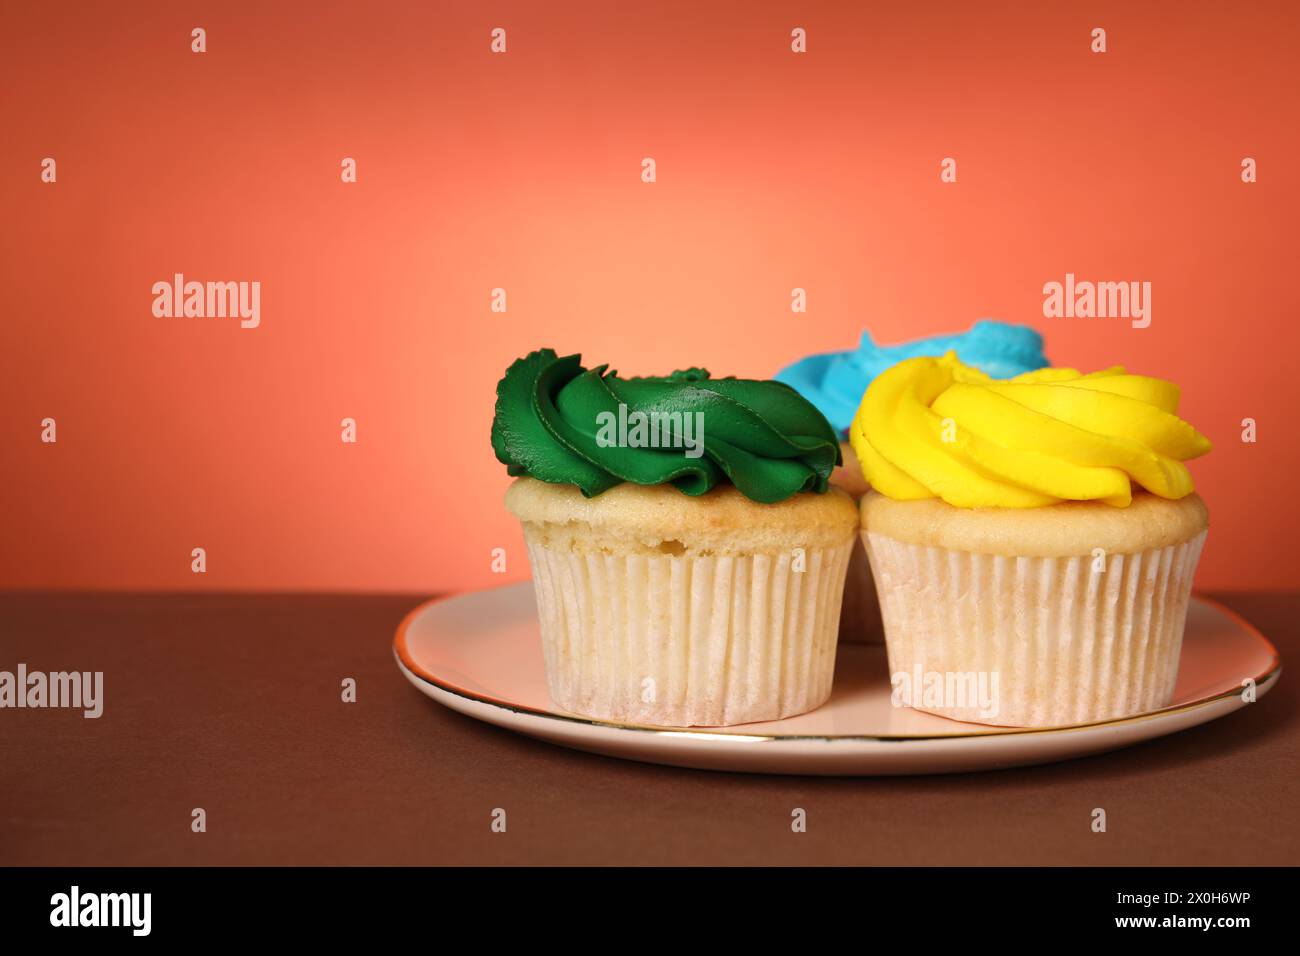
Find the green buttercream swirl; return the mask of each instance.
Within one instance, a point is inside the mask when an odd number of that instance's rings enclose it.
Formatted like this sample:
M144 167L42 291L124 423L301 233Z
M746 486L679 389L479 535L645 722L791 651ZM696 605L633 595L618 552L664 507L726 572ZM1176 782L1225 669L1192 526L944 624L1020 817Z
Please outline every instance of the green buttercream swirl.
M688 369L669 376L621 378L603 365L585 370L578 355L560 357L551 349L540 349L514 362L499 383L492 432L493 450L512 476L528 475L547 482L574 484L589 498L625 481L645 485L671 483L687 495L702 495L723 480L732 482L745 496L759 503L777 503L803 491L826 492L831 471L841 461L837 436L821 413L790 386L779 382L710 377L706 369ZM660 422L698 422L698 432L671 432L674 440L659 443L675 447L633 447L610 443L610 422L635 420L637 411ZM702 441L702 455L689 458L681 447L683 438Z

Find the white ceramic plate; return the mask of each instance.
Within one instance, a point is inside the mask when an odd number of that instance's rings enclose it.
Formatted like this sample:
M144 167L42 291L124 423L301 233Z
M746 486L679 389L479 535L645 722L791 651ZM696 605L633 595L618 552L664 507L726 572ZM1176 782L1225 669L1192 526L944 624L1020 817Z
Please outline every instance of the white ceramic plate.
M1261 698L1278 679L1282 665L1274 646L1249 624L1221 605L1194 597L1190 606L1174 702L1162 710L1114 721L1044 730L1022 730L958 722L892 705L884 646L840 644L832 699L813 712L781 720L726 728L669 729L608 723L562 712L552 704L546 687L532 584L523 583L427 603L410 613L398 628L394 646L400 669L417 688L445 706L475 718L559 745L616 757L702 769L820 775L879 775L941 773L1001 768L1061 760L1123 747L1213 720L1243 707L1242 681L1253 678Z

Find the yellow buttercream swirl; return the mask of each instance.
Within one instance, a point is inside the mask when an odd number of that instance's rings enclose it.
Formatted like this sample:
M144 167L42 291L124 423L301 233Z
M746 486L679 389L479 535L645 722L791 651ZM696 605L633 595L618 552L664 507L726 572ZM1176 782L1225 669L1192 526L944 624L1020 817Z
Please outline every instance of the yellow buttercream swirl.
M1097 500L1120 508L1131 504L1133 482L1157 495L1176 500L1193 492L1192 476L1182 462L1207 453L1211 442L1178 416L1179 388L1171 382L1128 373L1120 365L1085 375L1073 369L1045 368L1000 381L960 362L952 351L941 358L919 357L902 361L872 380L850 429L850 441L873 488L891 498L903 500L937 497L956 507L1030 508L1071 500Z

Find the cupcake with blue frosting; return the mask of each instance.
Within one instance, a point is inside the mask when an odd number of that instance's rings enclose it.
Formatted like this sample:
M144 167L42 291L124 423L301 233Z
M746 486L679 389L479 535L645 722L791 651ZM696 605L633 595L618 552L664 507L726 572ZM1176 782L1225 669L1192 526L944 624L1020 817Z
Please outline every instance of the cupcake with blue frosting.
M846 436L869 385L877 376L902 361L922 356L939 357L953 351L962 363L978 369L995 379L1007 379L1048 366L1041 335L1030 327L981 318L965 333L935 336L891 345L877 345L868 331L864 331L857 349L811 355L783 368L774 378L793 387L823 414L841 438L842 463L830 480L858 499L866 493L869 487ZM844 598L839 639L880 643L884 637L876 592L864 550L860 547L853 552Z
M876 345L869 331L864 331L857 349L811 355L782 369L774 378L792 386L817 407L841 436L846 435L867 388L875 377L903 360L921 356L940 357L952 350L963 364L980 369L995 379L1006 379L1050 365L1044 353L1042 336L1032 328L981 318L967 332L919 339L894 345Z

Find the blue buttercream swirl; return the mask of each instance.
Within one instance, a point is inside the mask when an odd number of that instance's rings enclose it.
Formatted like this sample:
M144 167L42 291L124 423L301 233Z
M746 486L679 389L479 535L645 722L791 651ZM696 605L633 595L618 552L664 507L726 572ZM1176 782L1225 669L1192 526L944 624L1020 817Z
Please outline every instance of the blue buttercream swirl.
M869 385L877 375L901 361L918 356L941 356L953 349L962 363L979 368L995 378L1007 378L1050 365L1043 351L1043 337L1032 328L981 318L965 333L920 339L891 346L877 346L867 331L863 332L858 348L850 351L815 354L785 367L774 378L794 388L814 405L841 435L847 431Z

